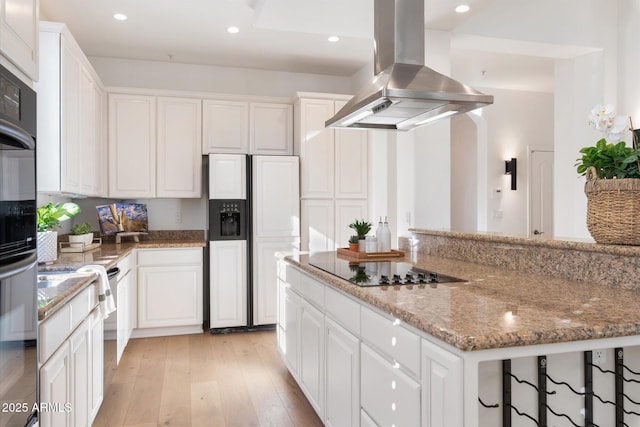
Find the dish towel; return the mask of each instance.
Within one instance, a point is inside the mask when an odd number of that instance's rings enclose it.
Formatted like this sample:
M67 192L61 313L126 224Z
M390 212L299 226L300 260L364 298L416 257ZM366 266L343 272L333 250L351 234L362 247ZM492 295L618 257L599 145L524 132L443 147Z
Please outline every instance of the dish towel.
M110 313L114 312L116 308L105 268L101 265L86 265L75 271L78 272L88 272L97 273L99 277L98 281L99 295L98 294L99 302L99 306L104 319L108 318Z

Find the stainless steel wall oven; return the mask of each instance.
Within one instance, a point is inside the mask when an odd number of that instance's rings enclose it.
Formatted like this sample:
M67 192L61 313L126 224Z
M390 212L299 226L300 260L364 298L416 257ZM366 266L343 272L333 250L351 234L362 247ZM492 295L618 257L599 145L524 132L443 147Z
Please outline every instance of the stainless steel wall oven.
M37 242L36 221L36 93L4 68L0 66L0 427L11 426L29 426L37 423L38 382L37 361L37 265L36 246Z

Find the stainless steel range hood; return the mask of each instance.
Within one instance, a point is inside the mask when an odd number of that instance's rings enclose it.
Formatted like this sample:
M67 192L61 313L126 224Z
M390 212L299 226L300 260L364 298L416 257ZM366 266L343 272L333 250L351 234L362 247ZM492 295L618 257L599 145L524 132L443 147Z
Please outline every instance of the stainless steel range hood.
M484 94L433 70L424 65L424 0L375 0L374 7L374 77L339 111L330 119L325 122L325 126L334 127L409 130L451 115L463 113L492 104L493 96Z

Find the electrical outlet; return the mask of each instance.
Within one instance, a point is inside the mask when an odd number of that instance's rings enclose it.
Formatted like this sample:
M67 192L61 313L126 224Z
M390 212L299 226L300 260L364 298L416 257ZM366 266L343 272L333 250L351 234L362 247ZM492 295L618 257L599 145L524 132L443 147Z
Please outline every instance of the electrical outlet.
M178 210L175 214L175 223L182 223L182 213L179 211Z
M595 365L601 366L605 364L606 362L606 353L604 349L601 349L597 350L593 350L592 355L592 363Z

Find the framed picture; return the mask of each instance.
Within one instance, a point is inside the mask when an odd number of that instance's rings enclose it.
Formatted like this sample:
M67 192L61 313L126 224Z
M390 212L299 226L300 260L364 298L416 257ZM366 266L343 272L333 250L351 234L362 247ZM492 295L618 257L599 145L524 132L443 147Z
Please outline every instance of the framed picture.
M104 235L116 234L122 232L148 232L148 217L146 204L128 203L113 203L113 204L97 206L96 207L101 234Z

